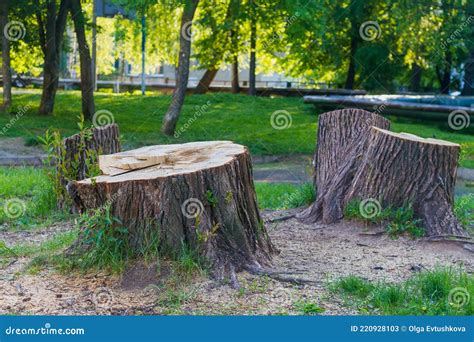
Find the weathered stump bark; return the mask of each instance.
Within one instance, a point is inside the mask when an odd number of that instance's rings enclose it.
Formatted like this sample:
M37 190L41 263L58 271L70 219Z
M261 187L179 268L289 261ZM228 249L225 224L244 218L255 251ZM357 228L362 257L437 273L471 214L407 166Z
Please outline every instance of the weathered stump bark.
M391 124L388 120L377 114L358 109L343 109L322 114L319 118L316 151L314 160L315 172L314 184L316 188L317 196L315 203L302 213L297 216L306 223L313 223L320 221L331 223L343 217L343 207L338 199L346 192L352 178L361 160L358 156L366 149L366 142L369 135L369 128L373 126L388 129ZM335 176L340 175L341 179Z
M251 160L248 150L243 146L224 141L200 142L176 145L151 146L107 156L100 156L100 166L104 175L91 179L71 183L68 190L75 202L82 210L96 208L106 205L110 205L111 214L119 219L129 230L130 244L136 249L143 247L150 235L158 236L160 249L178 252L184 243L209 261L215 277L221 279L229 277L234 280L235 272L245 269L263 268L270 265L271 256L274 251L259 213L252 176Z
M397 208L412 205L415 217L420 220L428 236L467 236L453 214L454 189L460 146L449 142L433 139L426 139L407 133L394 133L387 130L390 122L375 114L357 110L334 111L320 116L316 157L316 176L315 183L318 193L316 201L297 217L307 223L321 222L326 224L333 223L343 218L344 209L351 200L374 201L382 208L388 207Z
M64 139L63 142L62 150L58 151L59 157L57 167L59 175L59 182L65 190L70 181L75 180L81 180L90 176L93 171L91 168L98 168L98 158L100 154L108 154L121 152L119 127L116 123L104 126L85 131ZM58 207L62 208L66 207L67 198L59 194L58 199Z
M428 236L466 236L467 234L458 222L453 213L452 209L454 202L454 189L456 178L456 172L460 149L460 145L436 139L426 139L410 134L403 133L399 134L371 127L368 148L364 154L362 161L354 177L350 188L343 200L345 205L352 199L377 199L382 206L402 207L412 203L415 216L421 220Z

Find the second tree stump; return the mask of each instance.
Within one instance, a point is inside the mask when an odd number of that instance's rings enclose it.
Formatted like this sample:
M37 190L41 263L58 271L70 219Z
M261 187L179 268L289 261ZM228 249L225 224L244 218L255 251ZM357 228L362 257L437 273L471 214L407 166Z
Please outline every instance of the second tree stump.
M317 199L311 206L297 216L305 223L323 222L327 224L335 222L343 218L345 208L351 200L376 201L379 209L389 207L396 208L411 205L414 210L414 214L424 227L428 236L467 236L466 232L461 226L453 213L454 189L460 145L436 139L425 139L408 133L394 133L387 130L390 122L376 114L354 109L329 112L320 116L316 157L316 175L315 184L317 192Z

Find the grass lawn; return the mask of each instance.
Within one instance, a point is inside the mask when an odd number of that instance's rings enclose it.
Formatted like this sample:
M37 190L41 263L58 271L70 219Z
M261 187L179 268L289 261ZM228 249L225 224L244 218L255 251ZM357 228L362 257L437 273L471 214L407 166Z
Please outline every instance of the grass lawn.
M474 301L470 300L474 295L474 276L461 269L440 268L429 271L423 271L412 276L404 282L398 284L381 282L374 283L357 276L351 275L337 280L330 286L333 291L341 295L347 304L356 308L363 314L404 315L474 315Z
M248 146L252 153L258 155L273 155L310 154L314 152L318 112L313 106L304 104L302 98L285 98L253 97L221 93L187 96L178 127L185 130L176 138L169 138L160 133L161 123L170 101L170 96L155 93L144 97L137 94L122 94L96 93L96 109L111 111L123 134L125 148L130 148L155 144L178 143L201 140L230 140ZM27 143L34 143L37 136L43 134L47 128L59 128L63 135L70 135L77 131L77 118L81 110L80 91L59 91L57 96L54 116L42 117L36 115L40 100L40 90L28 90L23 93L14 95L14 108L11 114L0 112L0 136L17 137L24 137ZM463 154L461 165L474 169L474 137L466 133L462 134L448 129L447 123L415 122L399 118L391 117L393 130L397 132L406 132L426 137L434 137L462 144ZM291 127L279 130L271 126L271 114L278 110L287 111L291 116ZM1 128L5 127L16 114L18 106L27 106L31 107L13 126L3 133Z

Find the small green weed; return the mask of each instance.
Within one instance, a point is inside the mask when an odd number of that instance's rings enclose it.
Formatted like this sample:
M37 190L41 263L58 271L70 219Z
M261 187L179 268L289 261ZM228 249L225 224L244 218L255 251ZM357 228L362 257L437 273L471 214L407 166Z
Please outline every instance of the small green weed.
M366 209L369 207L364 207L364 202L358 199L354 199L348 203L344 209L344 218L359 220L371 224L375 224L386 223L385 228L390 237L395 238L406 233L415 238L425 236L425 230L420 225L420 220L414 218L414 213L411 203L398 208L389 207L383 208L380 206L379 201L371 200L373 205L370 209ZM370 212L366 210L373 210Z

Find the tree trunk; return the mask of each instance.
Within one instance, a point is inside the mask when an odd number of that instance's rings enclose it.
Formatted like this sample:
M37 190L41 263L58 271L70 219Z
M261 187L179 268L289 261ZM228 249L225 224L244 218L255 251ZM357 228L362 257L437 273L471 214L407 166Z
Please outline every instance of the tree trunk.
M57 162L57 168L60 175L60 183L64 191L71 180L82 180L90 176L98 166L98 156L104 154L111 154L120 152L121 149L119 128L117 124L111 124L96 128L92 128L91 134L78 133L63 140L63 151L59 151L60 158ZM66 196L58 196L58 207L63 209L68 207L68 199ZM62 192L65 195L66 191Z
M237 28L235 28L231 30L229 34L232 48L232 52L233 56L232 55L231 78L231 91L235 94L240 93L239 76L239 70L238 57L239 53L238 38L238 33Z
M420 90L422 73L422 69L421 66L416 63L413 63L411 73L411 87L410 87L412 92L419 92Z
M12 81L10 59L10 48L9 41L3 31L6 26L8 22L8 0L3 0L0 6L0 26L2 34L2 72L3 94L3 102L2 106L4 110L8 110L12 103Z
M257 26L255 14L255 9L253 9L251 20L250 44L250 54L249 77L249 87L248 91L249 95L254 96L256 95L256 44Z
M218 71L218 69L214 68L210 68L205 71L205 72L201 78L197 86L194 91L195 94L203 94L207 92L210 86Z
M71 0L70 5L70 12L74 23L80 56L81 91L82 97L82 112L85 118L91 120L95 112L94 93L94 85L92 63L89 46L86 39L85 28L85 19L82 10L80 0Z
M457 144L434 139L425 139L406 133L397 134L388 131L389 122L376 114L358 110L347 110L328 113L321 115L318 131L318 143L316 157L318 197L315 203L298 216L307 223L322 222L328 224L342 219L344 209L351 200L376 203L377 214L384 208L397 208L412 205L415 217L420 220L428 236L466 236L465 232L457 221L452 210L456 172L460 148Z
M365 141L368 137L369 127L373 126L388 129L390 125L389 121L377 114L357 109L345 109L322 114L319 118L316 151L314 159L314 183L318 199L312 205L298 216L306 223L314 223L320 221L327 223L331 223L343 217L343 207L338 200L347 190L350 181L361 160L357 158L349 159L347 155L360 155L365 147ZM340 174L340 179L335 177Z
M355 78L356 70L356 64L355 55L357 51L358 45L358 41L359 37L353 36L351 40L350 58L348 71L345 84L345 89L353 89L354 87Z
M44 56L43 77L43 86L40 106L39 111L39 115L48 115L53 113L55 98L59 81L59 61L61 45L67 18L68 4L66 0L61 1L58 13L56 13L56 1L48 0L47 5L47 10L46 25L43 25L42 15L38 9L36 13L39 29L40 41ZM39 4L37 1L37 6L39 9Z
M95 178L94 183L90 179L71 183L68 190L81 210L96 208L109 204L112 215L117 218L128 228L129 242L133 250L144 248L150 239L159 238L159 249L170 251L178 254L184 244L196 251L209 262L213 276L219 279L229 278L235 282L235 272L269 266L274 249L269 239L258 210L252 175L252 167L248 150L243 146L224 141L199 142L177 145L150 146L113 155L100 157L100 165L104 175Z
M184 100L188 82L191 44L191 39L192 21L199 2L199 0L191 0L185 2L184 10L182 15L180 29L180 52L179 56L177 77L176 81L176 85L170 106L164 118L163 123L162 132L166 135L171 136L174 134ZM189 37L186 36L183 32L189 32Z
M232 93L236 94L240 93L239 77L239 73L238 56L235 56L232 65L232 69L231 73L232 77L232 81L231 85Z

